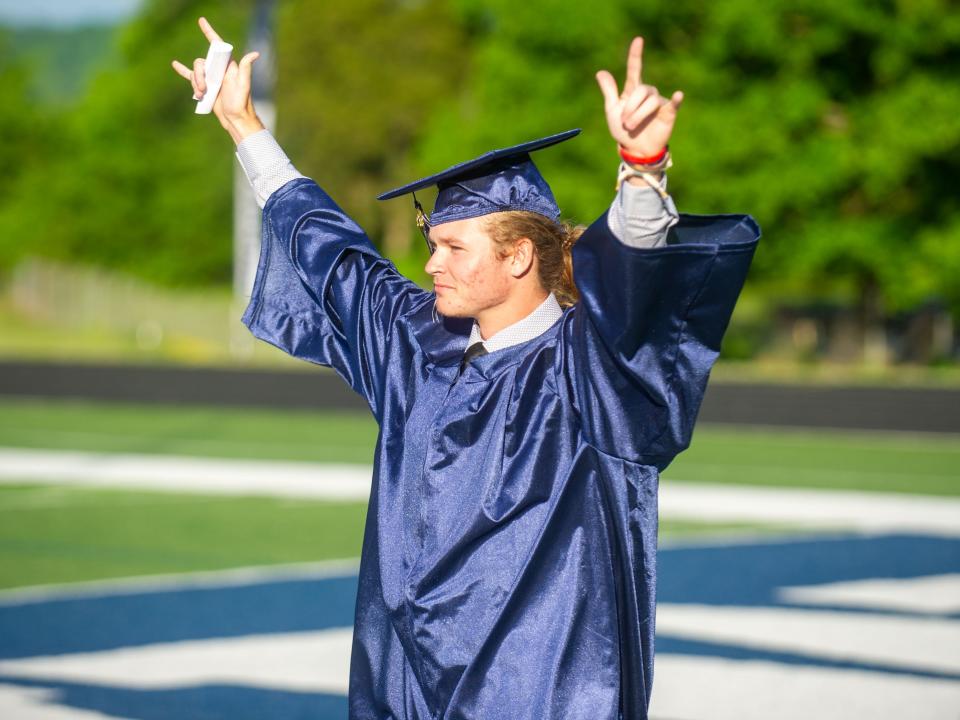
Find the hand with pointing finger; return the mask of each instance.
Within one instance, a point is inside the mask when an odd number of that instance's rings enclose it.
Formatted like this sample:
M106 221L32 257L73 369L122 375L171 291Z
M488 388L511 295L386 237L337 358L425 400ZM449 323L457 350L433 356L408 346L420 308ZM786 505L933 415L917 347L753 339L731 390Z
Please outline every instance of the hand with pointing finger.
M245 137L264 128L263 124L257 116L252 102L251 89L252 65L259 56L259 52L251 52L243 56L239 63L231 59L228 66L218 95L213 106L213 111L224 128L237 144ZM204 58L195 58L193 65L193 71L175 59L172 63L173 69L181 76L190 81L193 89L195 100L201 100L207 89L205 77ZM198 22L203 34L210 43L222 40L205 18L201 17Z
M673 129L678 109L683 100L683 92L675 91L669 100L661 96L656 87L643 84L641 79L642 65L643 39L637 36L631 44L628 55L626 79L622 93L618 92L617 82L607 70L597 71L596 78L604 97L606 118L611 135L627 153L641 157L655 156L667 145Z

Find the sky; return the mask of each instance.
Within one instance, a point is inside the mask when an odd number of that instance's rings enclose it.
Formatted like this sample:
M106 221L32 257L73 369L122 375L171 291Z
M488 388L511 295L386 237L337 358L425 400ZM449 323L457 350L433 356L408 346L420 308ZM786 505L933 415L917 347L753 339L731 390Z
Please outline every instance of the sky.
M0 0L0 24L19 26L66 26L97 23L102 24L118 22L132 16L141 4L143 0Z

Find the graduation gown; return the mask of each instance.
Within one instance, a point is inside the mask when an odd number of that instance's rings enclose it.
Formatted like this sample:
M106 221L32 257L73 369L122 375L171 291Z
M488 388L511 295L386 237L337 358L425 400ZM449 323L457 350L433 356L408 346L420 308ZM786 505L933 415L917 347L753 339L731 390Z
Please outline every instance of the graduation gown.
M574 247L574 275L582 298L548 330L532 340L477 358L457 377L472 322L437 318L432 295L401 276L359 228L312 180L300 177L273 194L264 208L262 248L253 294L242 321L258 337L299 358L331 367L365 399L380 426L360 569L349 686L350 717L357 720L646 719L653 677L658 474L688 443L710 370L754 252L760 230L748 215L682 216L663 248L627 248L609 232L605 215L590 226Z

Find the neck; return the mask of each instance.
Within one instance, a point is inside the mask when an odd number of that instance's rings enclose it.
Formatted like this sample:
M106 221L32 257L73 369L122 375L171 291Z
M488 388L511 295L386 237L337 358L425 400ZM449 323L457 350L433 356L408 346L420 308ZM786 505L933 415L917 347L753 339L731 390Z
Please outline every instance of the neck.
M537 289L509 299L501 304L484 310L474 318L479 328L482 339L486 340L505 328L523 319L529 315L547 299L549 293L541 288Z

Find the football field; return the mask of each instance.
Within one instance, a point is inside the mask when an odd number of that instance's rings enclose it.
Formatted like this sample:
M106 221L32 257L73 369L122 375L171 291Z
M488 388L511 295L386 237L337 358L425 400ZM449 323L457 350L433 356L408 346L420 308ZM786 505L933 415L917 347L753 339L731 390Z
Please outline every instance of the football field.
M229 409L147 407L4 400L0 413L0 718L343 718L356 578L375 425L364 415ZM691 447L661 479L661 535L657 671L651 714L660 720L804 718L960 718L960 438L954 436L699 427Z

